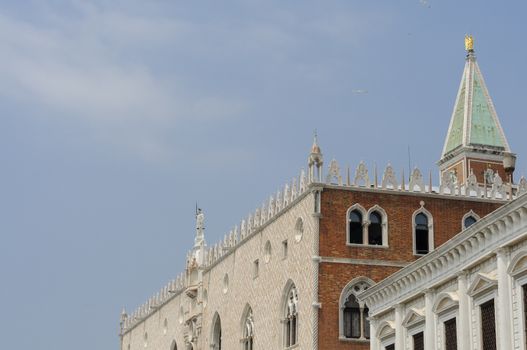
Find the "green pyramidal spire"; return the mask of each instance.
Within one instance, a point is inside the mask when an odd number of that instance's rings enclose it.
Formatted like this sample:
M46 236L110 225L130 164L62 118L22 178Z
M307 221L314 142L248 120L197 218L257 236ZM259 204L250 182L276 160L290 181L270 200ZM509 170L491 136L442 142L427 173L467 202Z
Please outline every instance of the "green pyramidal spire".
M477 62L472 45L467 50L466 62L450 123L442 154L442 160L454 156L463 150L495 152L510 152L510 148L500 123Z

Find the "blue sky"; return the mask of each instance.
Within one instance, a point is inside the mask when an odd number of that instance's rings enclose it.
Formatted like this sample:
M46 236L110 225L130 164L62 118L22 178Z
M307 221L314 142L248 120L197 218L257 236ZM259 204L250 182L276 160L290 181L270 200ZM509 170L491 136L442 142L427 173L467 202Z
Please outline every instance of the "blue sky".
M183 269L186 251L192 244L194 232L194 208L196 200L206 213L208 243L214 243L305 166L315 128L327 163L335 157L343 168L363 160L371 167L376 162L381 169L390 161L398 171L408 167L407 147L411 149L412 165L437 173L435 163L439 158L464 64L463 36L472 32L479 63L512 149L518 153L518 176L527 170L527 140L524 136L524 111L527 51L525 46L527 2L521 1L436 1L432 0L384 1L169 1L165 0L79 1L37 0L0 3L0 213L0 266L2 313L0 320L3 349L118 349L118 316L123 305L131 311Z

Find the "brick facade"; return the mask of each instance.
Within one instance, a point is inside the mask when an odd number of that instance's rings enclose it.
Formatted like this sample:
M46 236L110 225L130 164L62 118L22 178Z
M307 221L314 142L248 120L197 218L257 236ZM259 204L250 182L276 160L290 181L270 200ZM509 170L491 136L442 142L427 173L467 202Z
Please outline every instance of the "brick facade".
M412 214L421 207L420 202L424 201L424 207L433 215L434 231L434 247L439 246L461 231L463 215L472 210L482 218L502 205L502 203L444 196L381 191L349 190L324 188L321 198L321 212L319 240L320 244L320 257L325 258L356 259L379 260L373 265L326 262L322 261L319 270L319 299L322 305L319 314L319 350L351 349L369 349L369 343L350 340L339 340L339 299L344 287L354 278L364 276L378 282L398 270L400 267L390 266L390 262L407 263L414 261L417 257L413 253ZM367 210L377 204L386 211L388 219L388 247L354 247L346 245L347 221L346 215L349 207L357 203Z

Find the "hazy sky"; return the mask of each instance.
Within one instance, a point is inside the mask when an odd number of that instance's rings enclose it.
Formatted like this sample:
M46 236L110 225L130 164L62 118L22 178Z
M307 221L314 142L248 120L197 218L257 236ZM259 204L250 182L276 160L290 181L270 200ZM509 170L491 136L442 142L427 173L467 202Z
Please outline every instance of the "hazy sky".
M398 171L408 167L407 147L411 149L412 164L438 175L435 163L440 155L464 64L464 33L473 33L479 63L512 149L519 154L518 174L527 170L527 139L525 135L525 110L527 49L525 45L527 1L428 0L352 1L271 0L217 1L132 0L112 1L1 1L0 6L0 295L2 308L0 327L3 349L78 350L118 349L118 320L122 306L131 311L184 269L186 250L192 246L194 231L194 209L196 200L206 213L206 241L213 243L305 167L315 128L327 163L335 156L343 168L363 160L383 168L390 160Z

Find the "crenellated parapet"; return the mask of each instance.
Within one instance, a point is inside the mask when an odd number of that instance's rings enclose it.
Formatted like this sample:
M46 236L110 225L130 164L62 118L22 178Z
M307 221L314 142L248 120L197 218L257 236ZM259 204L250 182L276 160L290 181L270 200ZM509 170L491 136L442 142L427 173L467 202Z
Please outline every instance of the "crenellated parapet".
M527 179L523 176L517 184L506 183L496 171L483 185L479 184L475 176L472 171L465 182L459 181L455 173L443 173L439 187L432 184L432 173L430 172L426 183L422 172L419 168L415 167L407 178L402 170L399 179L391 163L386 166L379 183L376 166L373 172L373 180L370 176L371 172L362 160L355 169L353 178L350 176L351 170L348 166L346 181L344 182L338 162L334 159L329 163L328 172L324 184L332 186L376 190L406 192L438 194L440 195L479 198L493 200L510 200L527 192Z
M121 335L145 319L160 307L171 299L176 295L180 294L186 288L186 281L185 274L182 273L169 282L160 290L156 294L152 295L149 299L130 314L128 314L123 310L121 317Z

